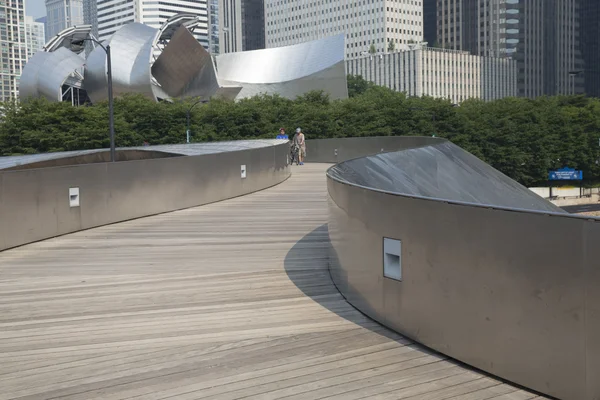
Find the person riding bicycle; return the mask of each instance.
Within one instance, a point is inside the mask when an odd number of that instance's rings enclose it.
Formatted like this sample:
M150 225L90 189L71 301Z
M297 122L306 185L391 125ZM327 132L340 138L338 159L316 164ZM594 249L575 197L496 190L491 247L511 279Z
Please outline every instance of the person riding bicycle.
M298 147L299 152L298 153L298 164L300 165L304 165L304 159L306 156L306 149L305 138L304 134L299 126L296 130L296 134L294 136L293 141L294 145Z

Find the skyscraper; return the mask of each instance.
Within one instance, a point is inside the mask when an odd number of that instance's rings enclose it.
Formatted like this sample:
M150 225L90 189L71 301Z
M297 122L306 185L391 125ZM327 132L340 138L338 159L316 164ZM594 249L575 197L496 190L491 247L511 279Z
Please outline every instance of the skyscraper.
M28 57L25 23L25 9L24 0L0 1L0 18L4 20L0 25L0 60L2 67L0 70L0 100L4 101L9 99L18 97L19 82L22 71Z
M83 0L45 0L47 17L46 28L46 40L48 40L63 30L69 27L84 24L83 7Z
M34 21L33 17L29 16L25 16L25 32L27 44L27 59L29 60L34 54L42 49L45 44L45 27L43 22Z
M509 2L505 0L426 0L425 7L425 13L431 17L426 20L426 30L433 33L435 23L435 42L438 46L451 49L468 51L473 54L485 56L503 57L509 56L516 51L515 46L520 17L519 0L513 0ZM432 8L436 10L436 19L431 18Z
M45 16L43 17L42 17L35 19L35 22L42 23L44 26L44 39L45 41L45 36L47 21L47 17Z
M98 37L98 27L97 4L97 0L83 0L83 6L84 24L93 26L91 32L94 37Z
M424 40L432 47L440 47L437 44L437 0L423 0L423 16L424 14L423 22Z
M264 7L264 0L242 0L242 11L243 51L263 49L265 48L265 30Z
M220 45L220 53L226 53L250 50L265 49L265 27L264 0L219 0L219 7Z
M581 0L581 49L584 62L582 73L585 83L585 93L590 96L600 97L600 5L600 1L596 0Z
M201 44L208 49L210 42L208 26L209 22L209 5L207 0L89 0L85 0L84 10L86 23L92 25L92 31L99 40L106 40L124 25L134 22L139 22L158 29L163 23L176 14L185 13L199 16L200 24L195 30L194 34Z
M435 6L437 15L437 44L445 48L468 51L472 54L484 56L509 57L517 61L519 72L518 79L519 95L533 98L544 95L579 93L583 90L583 77L571 73L582 68L582 61L579 43L579 0L427 0L425 6L430 8Z
M265 34L267 47L278 47L345 33L347 46L347 57L352 58L368 52L385 52L408 44L421 42L423 38L423 0L407 0L392 2L381 0L364 0L360 1L344 0L291 0L287 1L265 0Z

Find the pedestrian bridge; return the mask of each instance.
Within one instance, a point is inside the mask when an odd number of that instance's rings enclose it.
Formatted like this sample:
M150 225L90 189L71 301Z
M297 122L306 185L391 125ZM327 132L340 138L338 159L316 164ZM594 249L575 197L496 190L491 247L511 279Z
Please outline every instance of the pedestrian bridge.
M171 184L172 193L156 193L155 198L136 198L140 206L115 202L125 176L114 176L120 183L109 189L114 196L100 200L104 206L121 207L118 218L128 212L138 219L108 224L98 216L84 216L85 192L81 192L80 215L70 217L76 229L54 226L62 236L42 240L31 233L30 243L0 251L0 399L380 399L541 399L540 395L496 378L427 348L375 322L349 304L333 282L329 270L328 196L326 171L332 164L315 162L290 168L284 160L279 170L265 167L270 178L247 184L244 190L221 193L226 200L202 198L202 205L143 218L147 210L156 211L159 205L182 209L182 190ZM5 244L13 236L25 237L20 226L7 226L6 206L6 192L10 174L45 174L62 169L92 168L102 185L107 164L100 164L0 173L0 201ZM265 160L239 154L231 160L238 175L240 162L246 162L248 180ZM156 172L154 181L147 175L136 180L139 186L128 193L145 193L145 184L159 190L163 176ZM322 147L319 151L350 159L355 154ZM130 161L167 174L164 165L156 170L151 166L164 160ZM285 151L262 149L275 158L285 156ZM63 185L56 174L53 181L42 180L43 185ZM63 212L55 205L55 220ZM169 163L186 163L176 156ZM223 171L223 184L231 185ZM312 160L325 157L317 152ZM283 181L272 187L271 180ZM214 182L202 181L209 188ZM63 234L62 229L77 231Z

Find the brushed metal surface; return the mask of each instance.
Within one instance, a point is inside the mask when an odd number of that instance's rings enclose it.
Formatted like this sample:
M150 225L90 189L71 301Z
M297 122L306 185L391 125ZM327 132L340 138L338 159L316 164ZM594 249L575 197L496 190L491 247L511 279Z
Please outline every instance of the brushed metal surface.
M253 192L278 184L289 177L290 171L286 158L289 151L288 143L271 144L266 146L190 156L111 163L102 163L61 167L0 172L0 218L2 222L0 229L0 250L84 229L154 214L201 205ZM68 191L72 186L80 189L80 208L69 208ZM247 166L247 177L241 180L239 167L243 164Z
M597 399L600 394L598 380L600 352L600 297L596 288L600 283L599 264L600 219L588 219L555 213L516 211L391 194L337 180L328 175L331 251L330 267L334 282L352 304L376 320L417 341L445 354L507 380L555 397L566 399ZM383 278L383 237L402 240L402 260L403 278L402 282Z
M117 148L118 161L123 161L139 159L157 158L160 153L163 157L176 156L191 156L235 151L272 146L290 142L279 139L259 139L257 140L248 140L179 144L174 144ZM93 149L76 151L45 153L28 155L0 157L0 170L15 169L27 166L32 167L45 166L54 162L59 165L83 164L93 162L99 158L103 161L108 161L108 149ZM71 160L68 162L63 162L59 160ZM140 154L142 152L149 154Z
M246 98L261 94L278 94L283 97L294 98L311 90L322 90L329 94L332 99L348 98L344 57L345 53L345 35L337 35L322 39L284 47L224 54L218 55L216 59L219 81L224 85L239 86L243 87L237 98Z
M330 169L327 173L334 179L356 185L391 193L423 198L516 209L546 211L556 213L567 213L558 207L454 144L446 140L432 145L358 158L341 163Z
M159 30L140 23L132 23L123 26L107 41L102 44L111 46L113 82L114 95L118 96L127 93L136 93L141 94L151 99L156 100L152 85L151 62L154 40ZM96 103L107 99L107 76L106 53L99 45L87 57L84 79L85 88L92 102Z
M47 52L53 52L60 48L65 48L72 52L79 54L85 50L86 43L82 40L89 38L92 31L92 25L78 25L76 26L72 26L65 29L60 32L52 38L44 45L43 50Z
M189 14L178 14L169 19L158 29L137 22L123 25L102 45L111 47L114 97L130 92L141 94L153 100L186 97L240 99L262 94L276 94L292 99L311 90L323 90L333 99L348 98L345 59L345 35L339 35L287 47L224 54L213 58L194 37L192 32L200 22L197 16ZM51 84L54 92L57 80L64 82L65 59L71 59L84 49L83 40L89 35L90 26L68 28L49 42L44 50L33 57L31 65L25 72L25 82L20 93L23 98L36 95L43 81ZM107 74L106 55L102 46L97 46L89 55L85 63L83 86L93 104L107 99ZM59 54L67 54L62 59L47 54ZM41 72L50 76L37 77Z
M207 94L202 97L208 97L218 89L216 73L211 56L189 31L185 26L180 26L175 32L165 48L152 66L152 74L160 84L163 90L171 97L178 97L184 95L188 86L191 84L198 75L202 75Z
M355 158L381 153L401 150L445 142L445 139L429 137L413 136L356 137L350 138L318 139L311 139L312 132L304 132L306 137L307 155L306 162L329 163L338 163Z
M596 399L600 398L600 294L599 286L600 282L600 248L598 230L599 221L594 224L588 221L582 230L582 235L584 238L582 245L583 261L586 266L585 283L585 293L586 297L585 312L586 335L585 339L586 351L586 370L587 374L586 387L587 391L585 399Z
M25 66L21 77L19 93L22 99L26 99L30 97L43 97L51 101L60 101L62 98L62 86L67 79L77 70L83 67L85 61L83 58L64 47L60 47L52 52L41 51L35 54Z

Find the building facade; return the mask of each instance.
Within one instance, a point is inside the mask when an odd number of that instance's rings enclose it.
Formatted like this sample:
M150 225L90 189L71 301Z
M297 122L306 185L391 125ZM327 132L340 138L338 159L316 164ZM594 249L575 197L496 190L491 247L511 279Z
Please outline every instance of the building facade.
M139 0L139 13L140 17L138 21L151 27L159 29L167 20L177 14L192 14L198 17L200 22L199 26L194 31L194 36L206 50L210 48L209 25L209 4L207 0L152 0Z
M261 49L265 49L265 25L264 0L218 0L219 14L218 26L215 28L220 31L220 36L219 40L221 47L219 53L226 53Z
M519 19L516 25L520 33L514 59L518 60L520 74L519 79L519 92L521 96L533 98L544 95L571 94L584 93L583 75L572 73L583 69L583 62L580 46L579 0L520 0L519 5Z
M34 22L42 23L44 26L44 33L46 32L47 18L48 17L44 16L34 20L36 21ZM45 36L44 39L45 41Z
M100 40L107 40L118 30L123 26L130 23L139 21L139 0L96 0L94 5L87 6L91 18L96 17L91 20L92 30L97 32L97 38ZM87 0L92 4L95 0Z
M596 97L600 97L600 5L600 1L596 0L582 0L580 5L581 23L581 50L584 63L583 68L583 76L585 84L585 93L590 96Z
M25 25L25 7L24 0L12 0L0 2L0 37L0 45L1 49L0 56L1 67L0 74L0 100L3 101L18 97L19 83L22 70L28 58L26 30Z
M101 40L107 40L123 26L133 22L138 22L158 29L170 18L177 14L185 13L199 16L200 25L194 30L194 35L205 48L209 49L211 44L211 35L209 35L209 9L214 0L84 0L85 23L92 25L92 33ZM218 6L212 10L218 15Z
M583 68L579 34L580 17L579 0L426 0L425 7L430 9L435 8L436 17L436 44L443 48L467 51L475 55L515 59L518 64L519 75L518 79L519 95L532 98L544 95L583 93L583 76L571 73ZM426 29L430 29L433 21L430 17L426 22Z
M45 23L36 21L30 16L25 16L25 32L27 44L27 59L29 60L34 54L43 49L46 41L45 38Z
M264 6L264 0L242 0L242 14L243 46L242 51L265 49L265 29Z
M83 0L46 0L46 38L47 41L63 30L69 27L84 24Z
M221 54L241 51L243 46L242 15L242 0L218 0L219 14L218 25L216 28L219 32L220 49L218 53Z
M448 99L456 104L471 98L491 100L517 95L517 66L515 61L507 59L477 56L461 51L415 46L413 50L393 52L386 54L364 56L346 61L348 74L361 76L365 79L379 85L417 97L426 96Z
M346 34L347 58L355 58L367 53L383 53L410 43L420 43L423 38L423 0L404 0L400 1L372 0L353 1L349 0L292 0L288 1L272 0L265 0L265 40L267 48L289 45L339 34Z
M99 37L98 30L97 2L97 0L83 0L83 8L84 24L93 26L91 32L93 36L97 38Z

